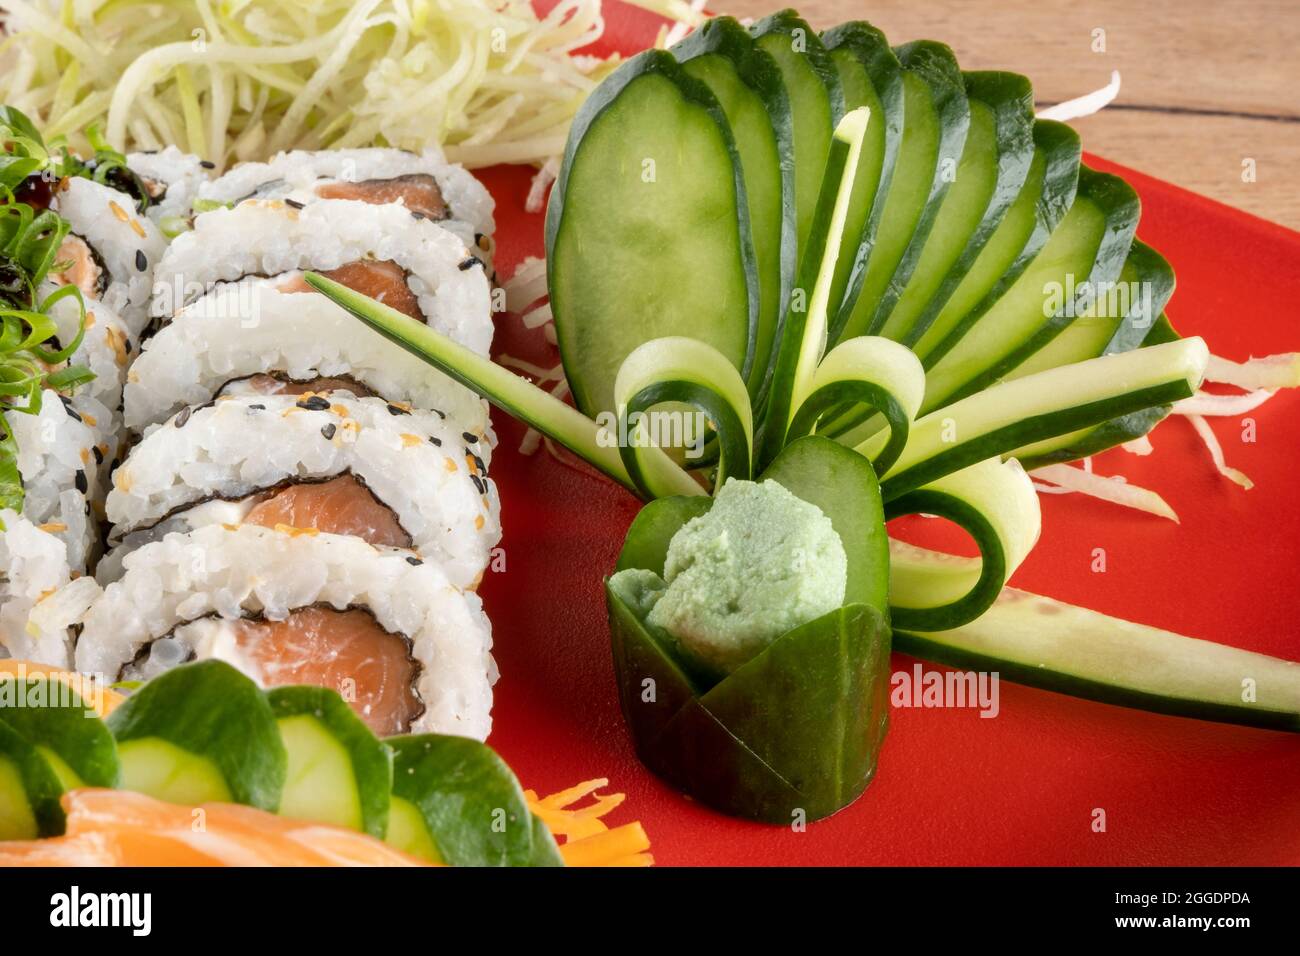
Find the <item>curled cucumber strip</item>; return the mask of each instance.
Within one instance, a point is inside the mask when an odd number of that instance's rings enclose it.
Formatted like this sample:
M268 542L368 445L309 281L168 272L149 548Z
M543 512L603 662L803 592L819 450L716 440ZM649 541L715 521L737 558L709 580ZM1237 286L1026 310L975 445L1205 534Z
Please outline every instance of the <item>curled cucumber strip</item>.
M646 342L629 354L618 371L614 390L618 416L619 451L624 467L641 496L650 499L681 493L679 474L685 474L661 450L667 444L683 447L689 464L692 450L686 443L695 442L695 453L702 453L709 432L716 436L717 450L716 488L728 478L750 479L753 455L753 416L746 383L729 359L711 345L688 337L665 337ZM705 421L697 425L688 424L679 408L662 408L671 404L688 405L703 414ZM666 442L663 424L668 429Z
M880 413L889 426L889 440L874 447L869 455L878 476L883 476L902 453L907 443L911 424L918 412L924 396L925 378L923 366L912 351L899 343L882 337L862 336L845 341L834 348L825 356L811 378L807 395L796 411L787 434L787 442L811 433L825 416L848 405L864 405Z
M951 629L974 620L992 606L1010 576L1031 551L1041 532L1041 516L1038 500L1029 477L1017 461L992 458L943 477L885 503L886 520L907 514L925 513L950 519L969 533L980 550L979 558L968 558L930 551L891 541L890 610L893 626L899 629L929 631Z

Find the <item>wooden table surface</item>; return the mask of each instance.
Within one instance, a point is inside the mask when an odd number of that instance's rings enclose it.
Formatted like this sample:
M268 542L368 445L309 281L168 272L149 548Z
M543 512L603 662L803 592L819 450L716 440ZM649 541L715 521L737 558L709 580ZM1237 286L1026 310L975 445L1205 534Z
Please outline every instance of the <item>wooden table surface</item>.
M893 44L926 37L950 44L964 69L1007 69L1028 75L1043 106L1105 86L1113 68L1122 72L1122 88L1117 101L1095 116L1073 121L1087 150L1297 230L1300 225L1300 0L1253 0L1248 4L1219 0L997 0L873 0L804 0L797 8L818 30L848 19L867 19L885 32ZM770 0L720 0L709 7L741 17L759 17L780 6Z

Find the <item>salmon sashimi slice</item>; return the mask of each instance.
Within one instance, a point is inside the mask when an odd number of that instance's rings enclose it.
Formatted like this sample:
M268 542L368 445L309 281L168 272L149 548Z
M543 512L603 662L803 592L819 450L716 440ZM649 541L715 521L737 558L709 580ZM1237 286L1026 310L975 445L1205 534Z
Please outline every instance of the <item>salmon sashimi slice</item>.
M335 269L319 273L353 290L376 300L420 322L425 321L418 299L408 284L406 272L396 263L390 260L372 260L366 259L343 265ZM298 272L281 280L277 285L278 291L286 293L315 293Z
M86 298L100 299L107 288L107 274L98 259L94 251L84 239L75 235L68 235L63 241L55 257L56 264L67 266L56 274L50 275L53 281L61 285L71 284L76 286Z
M373 397L375 392L359 382L347 376L320 376L299 381L287 379L268 373L259 373L229 384L222 390L222 394L300 395L327 393L334 391L347 391L359 398Z
M407 640L382 628L369 612L359 609L340 610L310 606L293 611L282 621L245 619L234 622L236 644L251 664L257 667L264 687L309 683L338 691L373 732L381 736L405 733L425 708L414 688L420 667L411 655Z
M330 826L287 819L251 807L216 803L193 807L166 803L138 793L98 789L80 789L65 794L61 800L68 818L64 837L22 842L0 842L0 866L415 866L434 865L401 852L368 835Z
M367 486L350 473L327 481L290 485L263 498L244 518L244 522L271 528L282 525L297 529L314 529L322 532L359 537L372 545L411 548L412 540L402 527L393 511L378 500Z
M315 190L317 196L324 199L354 200L372 204L384 204L402 202L413 214L436 221L449 219L449 210L436 179L429 174L410 174L389 179L349 182L339 181L320 184Z

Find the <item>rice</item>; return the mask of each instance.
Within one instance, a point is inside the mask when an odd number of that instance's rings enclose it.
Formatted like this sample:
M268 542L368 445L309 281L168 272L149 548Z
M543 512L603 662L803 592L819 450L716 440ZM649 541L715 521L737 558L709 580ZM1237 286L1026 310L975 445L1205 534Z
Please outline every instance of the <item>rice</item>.
M146 216L163 228L166 220L188 219L191 213L191 205L203 186L209 183L212 164L204 162L200 157L184 152L174 145L159 151L130 153L127 157L127 166L135 174L148 182L164 189L162 195L151 201L145 211Z

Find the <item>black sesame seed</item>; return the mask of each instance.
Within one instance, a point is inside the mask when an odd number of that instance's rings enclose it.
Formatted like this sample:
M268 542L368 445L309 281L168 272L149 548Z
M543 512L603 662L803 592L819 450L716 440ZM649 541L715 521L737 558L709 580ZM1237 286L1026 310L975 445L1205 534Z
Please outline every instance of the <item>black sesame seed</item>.
M305 397L297 402L297 407L311 411L320 411L327 410L330 406L330 402L326 398L319 396L314 395Z
M485 476L487 475L487 469L483 460L476 454L470 453L473 459L479 472Z
M476 488L480 494L486 494L486 486L482 480L475 474L471 474L470 477Z
M205 169L211 170L217 168L214 162L206 160L200 160L200 166Z
M104 455L99 447L94 447L92 451L98 465L102 465L104 460Z
M458 268L461 271L467 271L476 265L481 266L483 265L482 261L476 257L472 256L459 263Z
M441 439L435 436L430 436L429 440L434 446L441 447L442 443Z
M135 264L138 271L143 272L147 271L148 267L148 260L143 250L137 250L135 257Z
M393 404L388 404L387 408L391 416L409 415L409 411Z
M286 199L285 201L286 205L294 209L300 210L305 208L305 204L291 199Z
M326 440L332 440L336 432L336 425L332 423L326 425L321 429L321 433Z
M479 441L478 436L470 432L463 432L462 436L465 441L471 444L475 444Z
M253 404L249 406L249 410L265 410L266 406L260 403L258 404Z
M440 417L441 420L445 420L447 416L444 412L435 408L431 410Z
M80 493L84 494L88 492L88 480L84 470L78 469L75 474L75 484L76 488Z
M181 428L189 421L192 414L192 407L186 407L175 417L174 424L176 428Z
M134 348L132 341L128 338L127 338L124 345L125 351L128 355L132 352Z
M419 566L423 563L421 559L413 556L409 556L405 559L407 563L413 566Z

